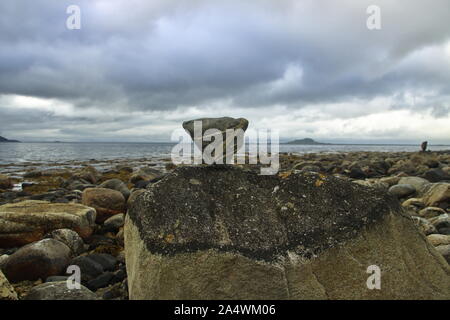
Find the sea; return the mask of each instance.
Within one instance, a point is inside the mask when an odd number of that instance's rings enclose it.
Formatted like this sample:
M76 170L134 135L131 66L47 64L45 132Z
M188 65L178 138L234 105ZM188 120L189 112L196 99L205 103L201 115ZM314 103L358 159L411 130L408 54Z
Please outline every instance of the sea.
M83 143L85 142L69 143L62 142L60 143L0 143L0 165L7 165L32 163L35 164L42 163L44 164L68 161L86 161L90 160L105 161L131 159L152 158L157 159L166 158L170 158L171 152L175 144L173 143ZM297 154L312 153L334 153L364 151L379 152L412 152L420 150L420 146L416 145L319 145L302 145L280 144L279 151ZM450 146L429 146L429 150L433 151L446 150L450 150Z

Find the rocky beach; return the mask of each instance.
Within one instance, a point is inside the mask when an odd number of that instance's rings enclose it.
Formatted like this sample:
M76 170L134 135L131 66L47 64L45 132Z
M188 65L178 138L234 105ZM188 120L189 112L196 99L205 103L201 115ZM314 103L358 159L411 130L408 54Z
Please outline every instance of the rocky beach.
M175 165L168 159L146 159L98 161L76 161L60 164L57 169L37 169L31 164L0 169L0 299L105 299L284 299L394 298L450 299L450 287L450 151L428 152L280 153L280 170L277 175L264 178L258 174L259 165L240 165L217 168L204 165L193 166ZM371 297L365 287L366 269L350 263L347 259L376 263L398 270L394 273L381 272L394 286ZM82 288L78 290L67 290L68 266L80 267ZM336 273L349 281L344 286L325 274ZM218 285L225 277L230 281L223 286ZM418 279L414 285L411 277Z

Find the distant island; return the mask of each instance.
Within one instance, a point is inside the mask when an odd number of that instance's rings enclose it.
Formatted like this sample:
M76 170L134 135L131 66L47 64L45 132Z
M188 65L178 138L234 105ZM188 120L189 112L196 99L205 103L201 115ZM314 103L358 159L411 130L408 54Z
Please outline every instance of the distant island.
M0 143L5 142L21 142L17 140L9 140L1 136L0 137Z
M324 143L318 142L310 138L303 138L305 139L296 140L285 143L286 144L304 145L332 145L329 143Z

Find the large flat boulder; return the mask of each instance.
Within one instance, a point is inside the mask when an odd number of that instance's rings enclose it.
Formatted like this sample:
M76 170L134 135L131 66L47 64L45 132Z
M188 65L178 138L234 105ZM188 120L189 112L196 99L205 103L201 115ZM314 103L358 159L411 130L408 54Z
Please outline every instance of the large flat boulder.
M231 166L179 167L136 198L129 209L125 225L125 249L130 299L450 299L450 289L448 285L450 270L446 261L417 229L409 216L404 213L397 199L383 191L362 186L336 178L309 172L299 172L281 176L263 176ZM368 268L375 265L381 269L381 290L367 288Z
M96 217L96 212L93 208L78 204L74 204L52 203L44 201L36 201L31 200L21 202L8 204L0 206L0 247L6 248L10 247L21 246L42 239L46 233L50 232L57 229L67 228L75 231L83 238L89 237L92 233Z

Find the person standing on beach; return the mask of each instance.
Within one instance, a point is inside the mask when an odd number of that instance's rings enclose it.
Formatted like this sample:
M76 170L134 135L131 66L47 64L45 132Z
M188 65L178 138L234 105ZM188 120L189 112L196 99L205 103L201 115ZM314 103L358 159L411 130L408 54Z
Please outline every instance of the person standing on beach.
M422 152L426 152L427 147L428 143L429 142L426 141L422 142L421 146Z

